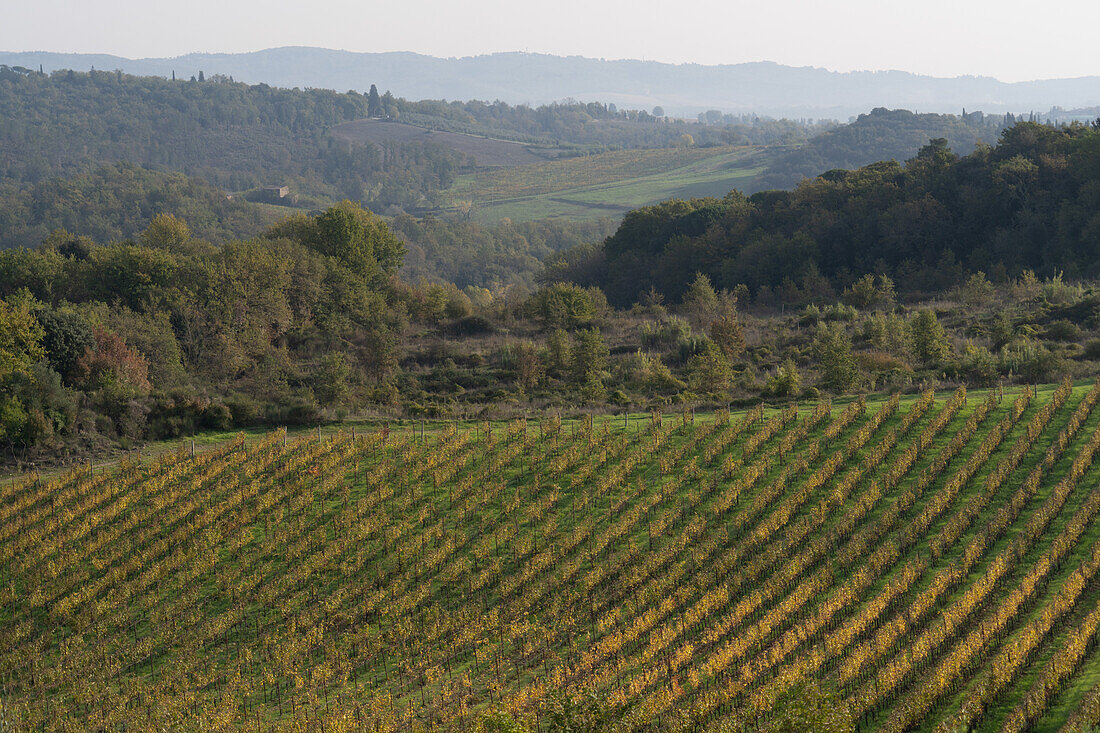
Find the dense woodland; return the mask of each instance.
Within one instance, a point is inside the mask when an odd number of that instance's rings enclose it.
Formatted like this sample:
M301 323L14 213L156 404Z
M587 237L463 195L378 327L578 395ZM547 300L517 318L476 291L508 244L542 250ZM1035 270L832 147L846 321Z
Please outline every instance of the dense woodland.
M1100 128L1019 122L1005 129L998 142L959 157L944 138L935 138L905 163L885 161L854 170L833 170L785 191L668 202L629 212L621 223L501 222L490 227L446 218L373 215L365 189L394 176L429 175L440 187L460 163L450 151L417 163L381 155L380 166L324 167L323 160L380 154L377 148L336 147L323 134L326 125L366 114L419 115L535 135L591 128L590 121L673 129L679 123L634 117L597 105L557 105L537 110L476 103L408 103L388 95L279 90L216 80L137 79L109 73L45 75L0 71L2 153L0 320L0 445L7 460L67 455L228 426L313 423L353 415L504 415L544 409L634 409L786 400L857 391L1044 380L1095 373L1100 361L1100 293L1093 287L1100 221ZM865 144L901 150L916 131L955 124L982 135L1004 122L875 112L810 144L839 157ZM217 186L252 187L292 164L321 191L308 212L228 198ZM752 121L707 120L717 134ZM58 114L46 120L37 94ZM390 190L424 192L407 181ZM346 192L354 202L322 203Z
M58 174L78 173L106 162L125 161L146 167L180 171L232 192L275 183L289 184L307 195L334 198L350 197L378 207L418 205L449 184L464 161L451 150L427 143L388 147L342 145L327 135L329 126L367 116L368 97L322 90L289 90L260 85L250 86L217 77L201 82L167 80L154 77L131 77L109 72L59 72L49 76L0 69L0 179L31 186Z
M978 272L930 301L902 299L888 276L865 276L840 292L823 291L817 303L783 312L748 301L746 287L717 291L702 273L675 302L654 291L626 310L612 308L600 288L564 283L491 289L440 282L407 283L396 276L407 246L377 216L345 202L314 216L298 214L268 228L262 237L213 245L194 238L181 219L161 214L136 240L102 244L57 231L39 248L0 251L0 439L6 460L57 460L205 430L258 425L314 424L351 415L485 417L545 411L652 409L813 399L825 394L1038 381L1091 374L1100 368L1100 289L1028 272L997 284Z
M744 285L759 304L811 302L830 298L866 273L888 274L905 294L933 293L957 286L970 272L983 271L997 281L1031 270L1043 276L1096 277L1100 249L1100 125L1053 127L1024 121L1005 130L996 146L981 146L965 157L955 154L944 139L934 139L903 165L895 161L878 162L853 171L832 170L789 191L765 191L746 197L734 191L723 199L675 200L629 212L617 232L600 246L567 254L553 271L552 276L602 288L615 306L628 306L652 289L671 300L678 300L698 271L708 275L717 286L732 289Z
M811 178L833 169L855 169L875 162L892 160L905 161L931 139L943 137L954 151L961 154L969 154L980 144L994 144L1002 130L1015 124L1016 120L1012 114L988 116L979 111L960 115L916 114L909 111L878 108L862 115L848 124L825 131L774 160L755 184L758 189L784 189L793 187L806 178Z
M407 215L400 215L388 221L391 229L406 242L408 250L401 273L403 278L412 282L424 281L453 283L460 288L475 287L499 291L509 287L531 290L535 288L545 261L568 250L601 241L614 232L617 222L608 218L591 222L572 222L556 219L527 222L504 221L492 226L436 217L417 218Z
M25 185L12 181L0 182L0 249L37 244L44 241L55 230L64 229L100 242L136 238L158 214L169 213L186 220L197 237L211 241L250 237L287 214L284 208L254 206L242 198L229 199L222 191L200 179L179 173L156 171L125 162L103 165L68 176L52 176L33 184Z

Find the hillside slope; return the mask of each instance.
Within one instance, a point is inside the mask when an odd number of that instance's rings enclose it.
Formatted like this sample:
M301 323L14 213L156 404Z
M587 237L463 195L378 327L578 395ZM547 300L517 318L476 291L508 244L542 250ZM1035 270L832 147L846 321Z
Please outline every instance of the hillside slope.
M821 134L775 160L757 182L758 189L784 189L793 187L805 178L812 178L833 169L855 169L876 162L893 160L904 162L915 157L920 149L932 139L943 137L954 152L961 155L969 155L979 143L993 145L1008 122L1003 116L988 117L979 112L964 116L932 114L916 114L907 110L892 110L877 108L851 122Z
M336 139L381 147L411 143L430 143L447 147L472 159L472 164L478 167L490 168L507 167L540 163L555 155L552 149L541 155L540 150L520 143L445 131L438 131L390 121L363 119L336 125L329 131Z
M151 170L127 163L98 166L85 173L69 177L51 177L33 184L0 183L0 249L22 246L33 247L44 241L51 232L61 229L102 243L136 238L157 214L172 214L188 222L195 235L208 241L223 241L254 236L267 226L289 214L288 208L251 203L240 197L227 198L226 194L202 180L175 173Z
M646 150L624 150L537 164L482 171L457 177L455 185L446 192L451 205L468 202L471 217L479 221L492 222L503 220L526 221L547 218L581 221L620 216L632 208L671 198L722 197L734 188L755 190L755 178L777 153L772 148L748 146L717 146L702 148L669 148Z
M1100 626L1100 465L1100 387L1066 385L1037 393L925 395L713 417L585 421L565 426L554 420L374 432L286 441L279 432L251 446L239 440L193 457L184 452L106 473L81 470L45 483L29 479L0 488L0 690L8 718L28 728L187 727L197 716L231 729L466 727L492 707L545 727L549 709L605 714L622 730L667 729L682 721L704 726L735 719L780 725L793 714L827 718L833 730L960 726L1021 728L1096 722L1100 657L1093 644ZM821 689L827 704L806 712L806 699L807 685Z

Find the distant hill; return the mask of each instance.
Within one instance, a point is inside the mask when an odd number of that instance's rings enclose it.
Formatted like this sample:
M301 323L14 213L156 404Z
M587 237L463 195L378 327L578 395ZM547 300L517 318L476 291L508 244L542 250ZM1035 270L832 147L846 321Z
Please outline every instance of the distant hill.
M365 91L372 82L410 99L475 99L541 104L568 98L603 101L642 109L661 104L671 114L692 115L709 109L779 116L845 118L878 106L902 107L924 112L956 112L964 107L998 113L1039 111L1058 106L1068 109L1100 105L1100 76L1008 83L987 77L938 78L897 71L864 71L841 73L813 67L789 67L770 62L710 66L630 60L608 60L512 52L446 60L413 53L357 53L305 47L287 47L240 54L194 54L173 58L129 59L107 55L36 52L0 52L0 63L50 71L58 69L119 69L132 74L189 77L198 73L227 75L249 83Z

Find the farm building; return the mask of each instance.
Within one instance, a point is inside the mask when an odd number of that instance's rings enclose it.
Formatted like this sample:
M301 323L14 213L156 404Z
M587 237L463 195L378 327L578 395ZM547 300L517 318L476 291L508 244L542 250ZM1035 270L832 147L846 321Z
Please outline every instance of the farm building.
M265 186L262 190L265 199L275 202L278 202L289 196L289 187L285 185L280 186Z

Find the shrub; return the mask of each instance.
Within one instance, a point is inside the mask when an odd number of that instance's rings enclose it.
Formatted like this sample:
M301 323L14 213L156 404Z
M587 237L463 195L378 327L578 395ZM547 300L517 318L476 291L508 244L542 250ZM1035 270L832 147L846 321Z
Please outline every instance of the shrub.
M804 326L815 326L821 319L822 315L821 311L816 305L810 304L805 307L799 316L799 325Z
M575 383L583 385L588 389L592 389L595 382L602 380L603 373L607 370L609 354L608 348L598 329L587 329L578 332L573 350L572 365L572 376Z
M992 384L998 378L998 368L997 361L993 354L985 347L968 344L955 364L954 371L962 378L971 383L982 385Z
M1085 292L1083 287L1064 282L1062 272L1043 282L1040 288L1040 297L1049 303L1059 305L1074 303L1081 299Z
M673 316L656 323L645 323L641 325L640 338L642 346L650 348L666 348L678 343L690 337L692 332L691 326L683 317Z
M989 281L984 272L978 271L970 276L966 282L959 288L958 295L960 300L971 306L979 306L988 304L993 298L995 294L994 286Z
M873 373L911 373L913 370L907 362L891 354L878 351L864 351L853 354L856 363L862 370Z
M502 346L499 354L501 366L512 374L519 388L526 391L536 388L542 379L544 370L538 351L533 343L525 341L516 343L507 343Z
M1045 338L1049 340L1067 342L1077 341L1081 335L1081 328L1072 322L1066 319L1061 319L1052 322L1047 326L1044 332Z
M836 324L827 325L822 324L819 328L813 345L813 349L822 373L822 384L833 392L842 393L854 385L858 378L858 372L852 356L850 339L843 328Z
M36 312L36 317L44 332L42 344L51 367L65 378L69 376L79 359L90 349L94 349L96 344L92 329L82 317L69 310L57 310L50 308L43 308Z
M686 387L685 383L678 379L662 361L659 356L651 356L639 350L628 362L628 379L634 384L646 390L665 393L672 392L678 392Z
M729 361L718 347L712 343L708 343L701 352L692 357L688 363L689 384L694 391L702 393L719 394L727 392L733 387L735 375Z
M584 288L573 284L556 283L542 288L529 298L524 305L524 311L527 316L541 320L545 326L571 328L585 326L593 322L607 310L607 299L598 288Z
M679 340L675 353L675 363L681 365L686 363L692 358L706 352L708 348L712 346L713 342L707 336L690 336Z
M232 395L225 399L225 407L229 410L233 425L239 427L247 427L261 423L264 415L262 407L259 402L249 396L237 393Z
M1100 339L1091 339L1084 343L1082 356L1091 360L1096 360L1100 359Z
M685 311L697 324L704 324L712 320L719 304L719 300L710 280L705 274L697 273L696 278L689 286L683 297L682 303Z
M885 275L879 275L877 284L873 275L867 274L843 291L841 298L846 304L862 310L889 305L895 301L895 290L893 280Z
M1024 341L1017 344L1003 348L1000 355L1000 368L1002 372L1014 374L1029 382L1045 382L1052 381L1064 372L1064 364L1060 358L1044 346L1032 341Z
M311 393L306 392L283 397L278 401L269 406L267 416L268 422L279 425L313 425L321 422L322 416L319 406Z
M855 320L857 316L857 311L855 307L838 303L827 306L822 312L822 316L825 321L834 322L850 322Z
M742 327L737 315L737 311L730 305L720 310L718 317L710 325L710 336L727 358L733 359L740 355L745 349L745 341Z
M148 367L144 358L132 351L118 335L98 328L92 328L96 347L87 349L74 365L73 371L75 383L87 391L98 390L115 392L124 396L131 396L148 392L150 385L148 378Z
M763 396L771 398L792 398L798 394L801 386L801 377L793 361L788 359L767 380L762 392Z
M459 337L481 335L494 333L496 329L488 318L480 315L470 315L456 320L449 324L446 330L450 335Z
M951 348L944 329L933 311L929 309L922 309L912 316L909 323L912 342L916 356L927 365L939 365L951 356Z

